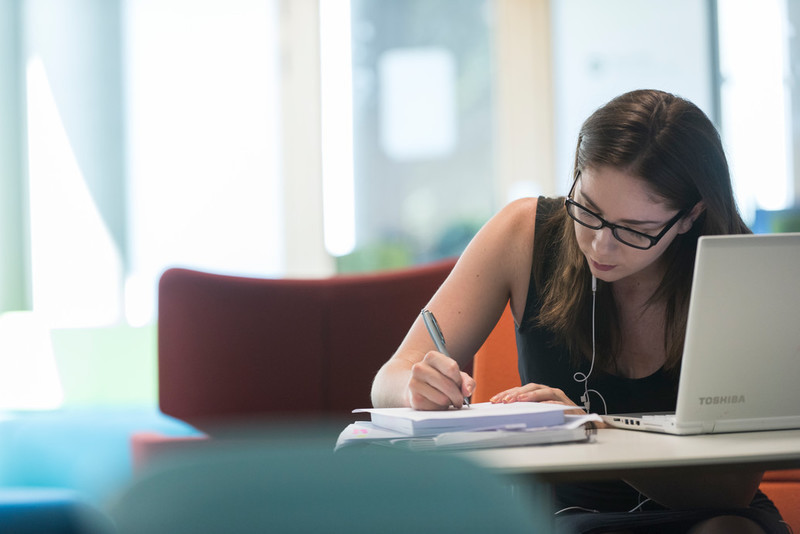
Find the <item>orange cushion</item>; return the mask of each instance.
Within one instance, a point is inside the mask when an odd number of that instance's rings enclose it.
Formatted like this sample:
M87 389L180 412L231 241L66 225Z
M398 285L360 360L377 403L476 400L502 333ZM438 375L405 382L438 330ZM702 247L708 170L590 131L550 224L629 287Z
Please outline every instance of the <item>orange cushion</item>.
M472 402L485 402L498 392L521 385L518 371L516 343L514 332L514 322L510 307L507 306L497 324L475 356L473 364L473 377L476 381L476 388L472 396Z
M784 520L790 525L794 532L800 533L800 469L791 470L769 471L765 473L760 489L772 500L782 514Z

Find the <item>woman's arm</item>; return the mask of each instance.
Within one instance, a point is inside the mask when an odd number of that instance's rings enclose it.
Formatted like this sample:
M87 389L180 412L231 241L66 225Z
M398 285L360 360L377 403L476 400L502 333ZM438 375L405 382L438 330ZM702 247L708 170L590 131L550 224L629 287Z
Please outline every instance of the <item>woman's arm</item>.
M460 370L469 363L498 320L509 298L515 317L520 317L524 308L530 273L537 199L522 199L509 204L488 222L473 239L446 280L434 295L427 306L435 315L447 342L450 358L437 352L420 316L416 319L406 337L396 352L377 374L372 387L372 402L375 407L410 406L419 409L443 409L450 405L460 406L464 396L468 396L474 389L474 381Z

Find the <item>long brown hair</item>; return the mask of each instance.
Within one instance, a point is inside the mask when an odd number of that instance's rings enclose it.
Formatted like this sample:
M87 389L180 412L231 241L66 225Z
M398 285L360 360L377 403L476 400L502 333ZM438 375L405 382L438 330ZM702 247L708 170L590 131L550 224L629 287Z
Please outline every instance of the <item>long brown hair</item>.
M689 300L698 236L704 235L750 233L738 211L733 193L728 165L719 135L708 117L696 106L687 100L665 92L653 90L638 90L621 95L596 111L585 121L579 133L574 163L573 180L577 180L586 167L612 166L640 179L673 210L690 209L702 199L705 209L688 232L677 236L664 253L667 267L663 279L649 302L666 303L665 345L667 356L665 368L672 371L679 368L685 335ZM576 363L590 356L592 351L590 270L577 242L573 222L562 208L538 224L545 225L543 235L553 236L548 242L535 242L535 259L555 253L554 261L549 264L537 261L535 276L537 282L548 280L539 289L542 305L538 323L552 330L558 340L566 345ZM597 299L596 356L599 369L613 370L621 341L616 306L609 284L598 283Z

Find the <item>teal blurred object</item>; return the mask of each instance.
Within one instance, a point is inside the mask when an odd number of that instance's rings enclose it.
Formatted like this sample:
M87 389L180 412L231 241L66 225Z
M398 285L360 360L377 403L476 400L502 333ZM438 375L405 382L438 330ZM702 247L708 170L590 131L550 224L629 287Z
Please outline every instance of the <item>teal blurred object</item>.
M188 425L162 414L154 407L99 408L101 407L7 414L0 421L0 488L61 488L75 491L91 504L102 505L132 479L131 435L144 431L151 431L173 436L198 435L197 431Z
M0 488L0 531L4 534L114 534L116 529L108 516L96 506L86 501L76 492L62 489Z
M210 447L202 451L195 450L138 478L109 510L121 534L185 534L291 532L403 533L422 532L449 533L491 532L520 533L550 532L552 514L545 505L544 492L537 498L528 486L512 485L513 479L501 477L456 456L402 452L380 447L339 452L306 446L279 446L251 443L247 445Z

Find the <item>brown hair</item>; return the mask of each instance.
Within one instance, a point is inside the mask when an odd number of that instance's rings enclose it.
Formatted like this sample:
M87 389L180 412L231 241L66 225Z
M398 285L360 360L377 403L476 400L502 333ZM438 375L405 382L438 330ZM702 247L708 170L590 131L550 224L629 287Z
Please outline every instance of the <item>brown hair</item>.
M621 95L596 111L585 121L579 133L574 163L573 180L577 180L587 167L612 166L640 179L672 209L690 209L702 199L705 209L689 232L677 236L664 253L667 267L664 277L649 303L666 302L665 348L667 353L666 370L677 370L681 360L697 241L699 235L750 233L736 206L727 162L719 135L708 117L691 102L671 94L654 90L638 90ZM542 296L542 309L537 323L552 330L559 341L565 344L576 362L591 356L591 276L586 260L578 246L572 221L562 208L539 223L545 226L543 235L553 236L548 244L537 239L535 258L545 257L544 247L553 247L555 255L551 268L537 260L535 276L537 282L548 280L543 286L537 288ZM597 300L596 355L598 368L612 370L621 341L616 306L608 284L598 283Z

